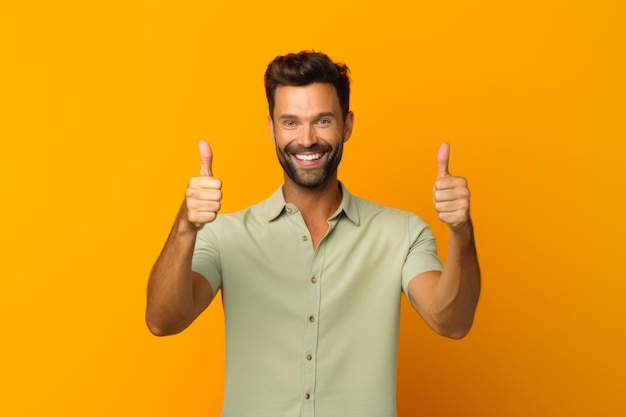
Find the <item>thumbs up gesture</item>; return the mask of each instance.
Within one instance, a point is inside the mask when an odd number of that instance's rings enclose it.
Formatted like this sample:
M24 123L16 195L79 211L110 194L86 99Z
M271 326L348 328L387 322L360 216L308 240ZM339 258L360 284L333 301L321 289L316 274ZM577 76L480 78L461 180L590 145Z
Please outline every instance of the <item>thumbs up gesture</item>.
M206 141L199 141L199 150L201 167L199 176L193 177L189 180L184 206L182 213L183 217L191 228L196 231L200 230L206 224L214 221L221 206L222 193L221 190L222 184L220 180L213 177L212 168L212 161L213 157L211 148Z
M452 231L457 231L462 229L469 223L469 206L470 192L467 186L467 182L465 178L451 175L448 168L450 152L450 145L445 143L440 146L437 157L438 175L433 188L433 199L435 208L441 221L447 224Z

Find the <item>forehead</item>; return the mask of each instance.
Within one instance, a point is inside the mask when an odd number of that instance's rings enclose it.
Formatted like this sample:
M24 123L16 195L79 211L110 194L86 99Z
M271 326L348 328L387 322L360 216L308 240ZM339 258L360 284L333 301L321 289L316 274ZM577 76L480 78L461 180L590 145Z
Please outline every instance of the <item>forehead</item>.
M339 114L340 108L338 96L335 88L332 84L324 83L313 83L305 86L289 86L281 85L277 87L275 94L274 115L279 116L286 113L293 114L301 114L327 112Z

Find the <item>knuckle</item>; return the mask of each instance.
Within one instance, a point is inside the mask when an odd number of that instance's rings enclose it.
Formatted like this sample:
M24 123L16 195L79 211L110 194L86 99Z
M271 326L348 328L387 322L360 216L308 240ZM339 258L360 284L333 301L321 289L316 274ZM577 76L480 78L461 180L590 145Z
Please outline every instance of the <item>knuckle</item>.
M207 195L207 199L209 200L216 201L220 201L222 198L222 194L220 190L210 190L209 194L208 192Z
M187 199L185 203L186 205L186 209L187 213L193 213L195 210L197 204L195 200L193 199Z

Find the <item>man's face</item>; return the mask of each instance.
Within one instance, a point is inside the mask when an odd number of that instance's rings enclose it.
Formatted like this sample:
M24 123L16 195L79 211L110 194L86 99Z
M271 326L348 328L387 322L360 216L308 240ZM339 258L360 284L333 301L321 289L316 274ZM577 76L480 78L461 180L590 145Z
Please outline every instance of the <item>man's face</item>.
M336 178L336 171L342 157L343 143L349 139L352 129L353 115L350 111L344 122L335 86L325 83L315 83L305 86L280 86L276 89L274 110L269 120L270 133L275 144L279 161L288 179L303 187L316 187L322 185L330 178Z

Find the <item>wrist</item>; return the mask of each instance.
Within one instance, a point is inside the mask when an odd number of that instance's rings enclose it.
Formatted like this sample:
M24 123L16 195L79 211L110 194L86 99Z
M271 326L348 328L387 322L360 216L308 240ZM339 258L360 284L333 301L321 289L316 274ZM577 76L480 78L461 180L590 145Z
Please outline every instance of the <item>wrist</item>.
M191 236L195 238L195 236L199 230L201 230L204 225L197 225L189 221L186 214L186 208L184 204L180 211L176 221L175 230L178 236Z
M472 234L473 227L472 224L471 219L468 218L468 220L464 222L455 224L449 224L448 226L451 234L453 234L461 236L466 235L468 236Z

